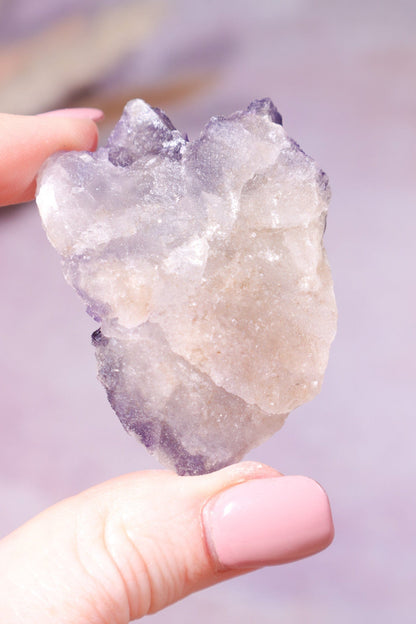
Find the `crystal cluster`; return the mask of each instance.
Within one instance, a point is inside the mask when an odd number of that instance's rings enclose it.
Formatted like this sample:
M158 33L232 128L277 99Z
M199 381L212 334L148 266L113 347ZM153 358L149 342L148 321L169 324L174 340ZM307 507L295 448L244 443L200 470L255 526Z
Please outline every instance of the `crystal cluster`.
M285 132L281 124L281 116L269 99L254 101L247 109L226 117L213 117L197 139L191 142L176 129L164 113L140 100L129 101L106 146L93 153L75 152L55 154L45 165L39 177L37 201L48 238L62 257L65 277L87 303L87 311L101 326L93 335L100 377L110 402L126 430L134 434L161 462L182 474L197 474L212 471L237 460L281 427L288 412L312 398L320 389L336 324L336 311L331 276L322 242L330 193L327 177Z

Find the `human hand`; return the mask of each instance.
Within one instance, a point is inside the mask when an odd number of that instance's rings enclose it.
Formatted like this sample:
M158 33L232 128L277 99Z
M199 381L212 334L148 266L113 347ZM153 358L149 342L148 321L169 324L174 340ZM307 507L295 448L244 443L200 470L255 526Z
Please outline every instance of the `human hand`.
M41 165L52 153L62 150L85 150L92 151L96 149L98 136L95 121L99 121L103 116L102 112L97 109L65 109L35 116L0 114L0 206L13 204L28 201L34 198L36 186L36 175Z
M0 621L9 624L122 624L159 610L192 592L262 566L284 563L314 554L329 545L333 536L331 513L325 492L316 482L302 476L283 476L272 468L253 462L243 462L211 474L195 477L180 477L168 471L147 471L119 477L61 502L36 517L0 542ZM36 174L44 159L55 151L66 149L96 149L97 131L93 120L99 120L99 112L89 109L82 111L65 111L64 115L27 117L0 115L0 205L26 201L34 196Z

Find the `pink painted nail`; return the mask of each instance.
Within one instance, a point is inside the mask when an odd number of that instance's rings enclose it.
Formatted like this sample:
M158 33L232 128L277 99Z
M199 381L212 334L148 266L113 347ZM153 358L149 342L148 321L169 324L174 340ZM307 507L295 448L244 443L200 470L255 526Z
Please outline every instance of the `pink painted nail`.
M331 543L334 533L331 512L327 495L317 482L302 476L284 476L275 478L254 479L237 485L226 490L208 501L203 511L203 521L208 547L219 569L244 569L286 563L312 555L324 549Z
M64 117L73 118L90 119L97 122L104 118L104 113L100 109L92 108L68 108L64 109L60 109L51 111L39 114L39 116Z

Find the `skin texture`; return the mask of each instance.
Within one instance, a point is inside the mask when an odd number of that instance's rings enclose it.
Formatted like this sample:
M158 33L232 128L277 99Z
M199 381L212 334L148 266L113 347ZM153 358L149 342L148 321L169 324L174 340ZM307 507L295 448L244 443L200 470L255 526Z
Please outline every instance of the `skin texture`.
M89 118L75 118L41 115L35 117L0 114L0 205L5 205L28 201L34 198L36 185L35 180L38 171L43 162L54 152L64 150L86 150L91 151L96 149L98 136L96 124Z
M168 471L150 471L126 475L95 487L50 508L10 535L0 545L0 609L2 620L11 624L15 622L77 624L125 624L131 620L159 610L192 592L234 576L239 572L217 571L215 562L209 554L201 528L201 510L205 502L220 491L245 480L277 475L274 470L258 464L243 463L203 477L180 477Z
M276 487L276 479L285 479L275 469L253 462L243 462L211 474L195 477L180 477L168 471L147 471L121 476L58 503L0 541L0 621L10 624L74 624L122 624L159 610L193 592L265 564L276 564L310 555L325 548L332 541L333 529L328 501L322 489L312 480L301 477L292 478L285 488ZM103 115L94 109L80 109L33 117L0 115L0 205L16 204L34 198L36 172L49 155L58 150L95 150L97 143L97 128L95 124ZM231 533L238 541L240 533L243 546L234 550L232 566L225 564L229 539L224 540L223 518L227 515L222 498L223 492L234 506ZM265 521L268 526L253 526L238 515L240 508L249 510L256 523ZM261 487L250 488L250 505L245 504L244 491L238 485L255 480ZM260 531L263 536L261 554L256 553L252 545ZM287 492L271 506L267 503L274 491ZM243 552L247 536L251 545L249 554ZM264 528L273 546L268 549ZM273 512L262 513L265 503ZM234 485L238 496L230 498ZM310 527L308 517L314 517Z

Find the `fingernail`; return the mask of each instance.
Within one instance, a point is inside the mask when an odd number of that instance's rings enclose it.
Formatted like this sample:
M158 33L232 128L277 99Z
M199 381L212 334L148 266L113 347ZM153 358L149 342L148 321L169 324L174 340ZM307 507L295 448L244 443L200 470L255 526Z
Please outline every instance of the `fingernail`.
M63 117L83 119L90 119L97 122L104 118L104 113L100 109L94 108L65 108L46 112L38 115L39 116Z
M203 522L208 548L219 569L244 569L286 563L312 555L324 549L331 543L334 533L331 511L327 495L317 482L302 476L285 476L275 478L253 479L229 488L208 501L203 510Z

